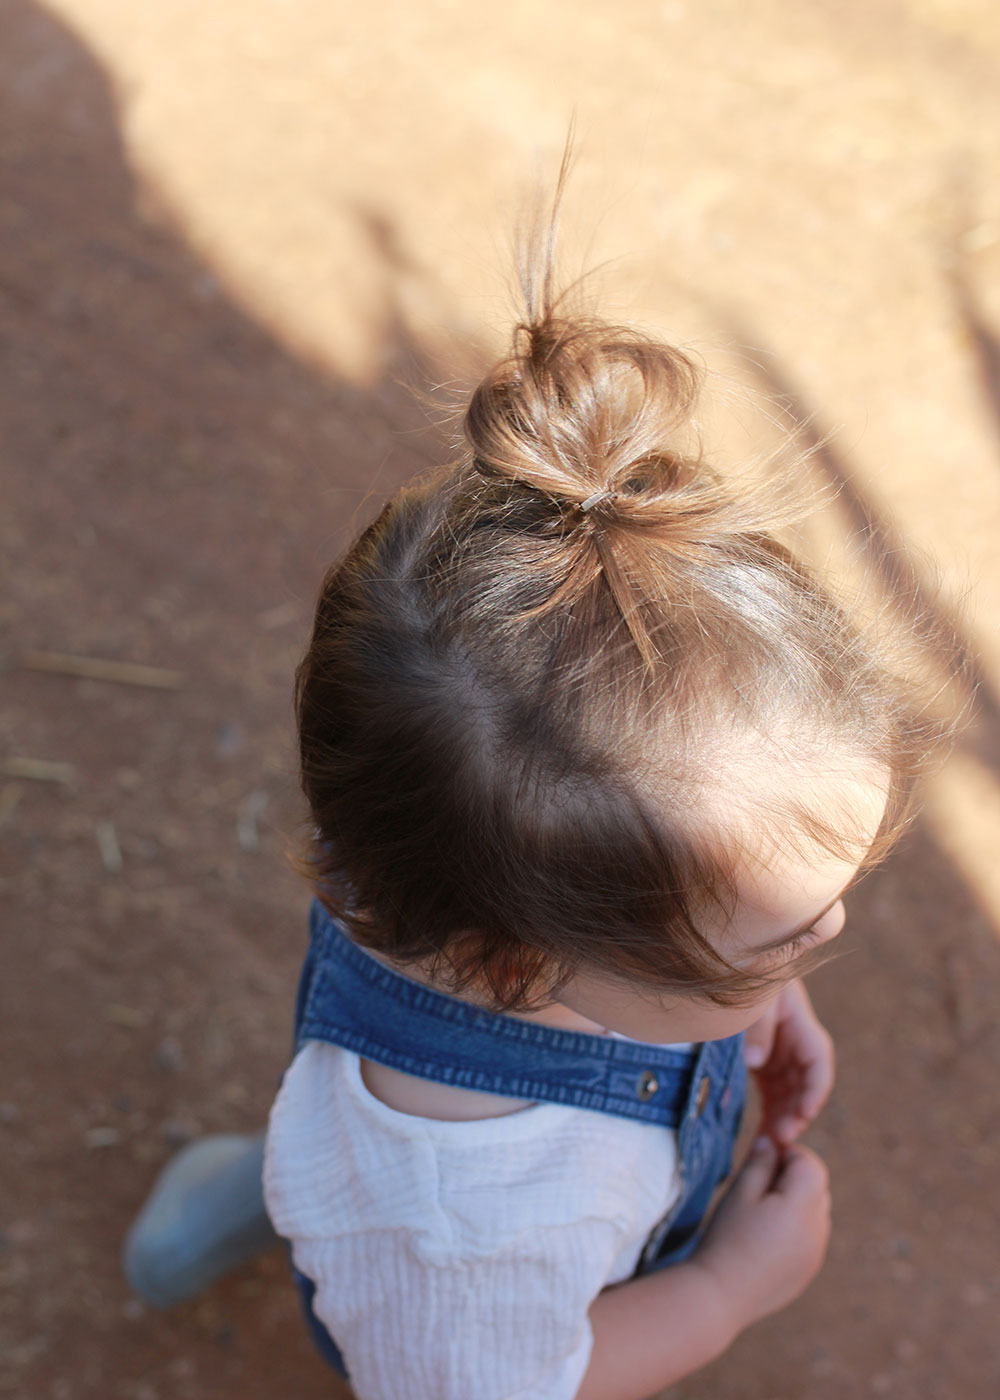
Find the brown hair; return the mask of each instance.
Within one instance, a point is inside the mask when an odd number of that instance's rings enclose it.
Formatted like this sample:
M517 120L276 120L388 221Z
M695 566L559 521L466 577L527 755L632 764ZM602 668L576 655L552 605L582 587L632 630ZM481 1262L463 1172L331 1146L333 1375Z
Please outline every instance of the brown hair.
M509 351L470 395L459 458L396 495L322 581L311 641L295 676L301 774L312 826L297 867L360 944L403 964L420 961L456 996L475 987L497 1011L521 1011L553 998L581 968L730 1005L758 992L772 977L733 967L697 930L706 901L731 901L738 849L690 818L708 787L717 792L732 761L731 799L748 827L765 822L776 841L804 834L856 862L855 833L787 796L749 792L736 760L740 735L755 734L790 762L828 750L890 774L890 804L868 864L879 858L901 829L914 774L944 726L930 717L886 650L892 627L863 624L832 597L775 533L803 510L787 478L729 482L689 442L700 376L689 356L639 331L567 309L568 293L553 294L553 232L569 162L566 151L546 235L533 234L520 270L525 310ZM808 954L781 967L781 979L801 971Z

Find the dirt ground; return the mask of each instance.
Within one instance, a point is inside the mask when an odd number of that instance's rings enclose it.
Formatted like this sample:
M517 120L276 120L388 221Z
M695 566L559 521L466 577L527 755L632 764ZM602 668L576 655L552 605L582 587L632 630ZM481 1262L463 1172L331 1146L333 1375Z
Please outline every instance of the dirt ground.
M252 1263L198 1301L160 1315L131 1298L118 1267L120 1240L160 1166L193 1134L260 1127L287 1057L308 894L284 863L299 820L289 687L324 566L385 495L442 451L436 428L402 383L466 385L505 326L503 281L516 201L536 169L550 177L575 104L580 158L566 216L589 260L622 259L602 276L606 310L656 324L810 423L817 472L842 487L826 528L839 549L862 551L956 622L982 669L978 714L900 850L851 897L848 954L814 977L814 997L839 1046L839 1087L810 1140L831 1165L836 1225L827 1268L799 1303L745 1334L724 1358L669 1393L692 1400L827 1400L876 1394L911 1400L990 1400L998 1394L1000 961L1000 549L1000 169L1000 16L986 0L829 0L811 5L512 0L501 15L437 0L345 6L313 0L135 6L120 0L0 0L0 549L0 916L2 927L0 1135L0 1393L30 1400L265 1400L347 1395L311 1350L280 1249ZM39 651L163 669L160 685L40 670Z

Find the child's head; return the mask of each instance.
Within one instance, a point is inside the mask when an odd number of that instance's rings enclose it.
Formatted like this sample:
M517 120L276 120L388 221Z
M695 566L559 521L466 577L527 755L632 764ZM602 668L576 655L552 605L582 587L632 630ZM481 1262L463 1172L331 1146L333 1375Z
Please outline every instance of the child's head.
M753 1019L746 1010L816 958L815 948L761 949L810 921L820 944L843 918L836 898L856 871L881 855L901 827L906 796L933 731L869 630L852 619L773 533L795 513L771 485L729 484L685 441L699 381L687 356L636 331L561 312L545 261L523 279L528 310L507 357L491 369L467 405L461 458L393 498L323 581L311 643L296 675L302 776L313 830L303 870L361 943L399 963L431 964L442 987L515 1013L559 998L588 1016L593 994L685 998L718 1015L721 1036Z

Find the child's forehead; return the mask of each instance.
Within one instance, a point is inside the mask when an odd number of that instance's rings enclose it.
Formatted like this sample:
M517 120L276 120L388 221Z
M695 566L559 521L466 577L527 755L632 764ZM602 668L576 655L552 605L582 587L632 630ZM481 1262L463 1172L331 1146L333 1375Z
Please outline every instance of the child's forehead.
M689 808L689 834L751 879L787 878L794 884L801 883L809 866L828 866L834 862L830 846L823 846L818 831L836 832L833 850L854 865L859 864L876 838L887 806L891 781L889 773L865 758L847 754L807 755L750 747L728 752L706 774Z
M738 867L736 879L736 906L733 923L745 922L786 925L789 933L824 912L849 886L857 872L861 857L855 861L817 852L814 859L795 853L783 855L767 865L756 862Z
M811 809L843 834L843 850L834 852L800 829L793 840L781 831L780 823L769 829L764 822L755 832L751 814L743 811L732 832L739 851L734 872L737 899L746 911L779 920L790 918L792 928L801 918L817 913L849 885L878 833L888 800L888 779L881 774L846 774L842 772L814 776L806 791L792 794L805 810ZM770 804L763 802L761 816L768 811Z
M811 740L790 737L772 742L753 736L740 736L714 753L710 762L702 768L700 790L693 806L703 817L708 829L723 837L730 835L733 849L745 849L764 862L788 843L781 838L781 827L793 828L795 813L813 813L826 825L843 827L844 837L862 853L872 844L886 809L892 776L867 754L821 747Z

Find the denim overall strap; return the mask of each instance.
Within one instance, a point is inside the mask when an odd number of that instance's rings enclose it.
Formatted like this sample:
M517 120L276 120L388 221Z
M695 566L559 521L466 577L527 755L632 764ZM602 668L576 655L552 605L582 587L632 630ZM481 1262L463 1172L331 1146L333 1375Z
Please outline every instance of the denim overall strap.
M310 914L312 943L299 991L296 1050L309 1039L324 1040L418 1077L515 1098L562 1103L682 1130L699 1084L706 1083L709 1096L738 1052L739 1036L686 1051L604 1035L563 1030L496 1013L426 987L391 970L352 941L341 924L315 899ZM702 1116L709 1106L707 1096L697 1107Z

